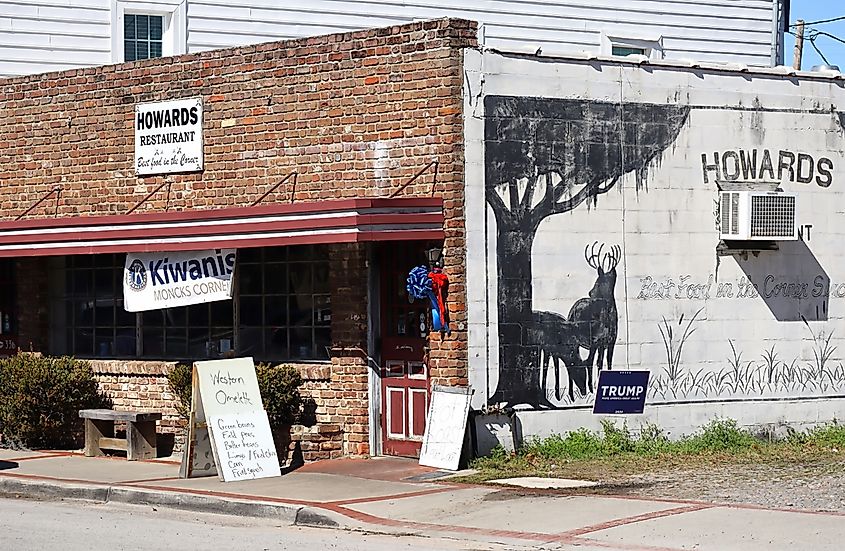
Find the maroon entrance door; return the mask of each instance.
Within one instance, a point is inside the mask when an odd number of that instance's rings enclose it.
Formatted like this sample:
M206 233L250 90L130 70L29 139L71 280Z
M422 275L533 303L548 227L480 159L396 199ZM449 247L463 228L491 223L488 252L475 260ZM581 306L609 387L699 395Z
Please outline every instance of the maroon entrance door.
M411 268L422 263L424 256L424 244L420 243L389 244L382 250L381 265L381 356L382 398L381 402L382 448L384 454L418 457L425 428L428 397L428 372L425 355L425 347L428 328L427 305L422 301L409 302L406 290L406 277Z

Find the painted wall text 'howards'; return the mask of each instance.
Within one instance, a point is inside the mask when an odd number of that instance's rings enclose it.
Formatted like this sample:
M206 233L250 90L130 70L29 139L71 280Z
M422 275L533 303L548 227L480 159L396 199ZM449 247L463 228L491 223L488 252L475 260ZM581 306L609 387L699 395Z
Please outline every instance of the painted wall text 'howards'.
M723 152L715 152L711 155L702 152L701 159L704 183L709 183L711 175L714 181L774 181L781 182L785 180L789 182L807 184L815 182L819 187L829 187L833 180L832 172L834 168L833 161L826 157L814 158L811 154L781 150L774 152L767 149L751 149L749 150L731 150Z

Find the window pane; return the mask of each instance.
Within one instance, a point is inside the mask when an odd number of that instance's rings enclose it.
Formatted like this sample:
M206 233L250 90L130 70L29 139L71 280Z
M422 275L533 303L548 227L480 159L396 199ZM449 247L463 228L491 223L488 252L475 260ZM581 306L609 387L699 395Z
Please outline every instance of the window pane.
M75 270L68 273L72 279L72 284L68 287L72 289L73 296L86 297L93 294L92 283L92 274L90 270Z
M260 295L262 292L262 272L261 265L249 264L236 267L236 276L239 280L239 291L241 295Z
M313 251L313 247L309 245L301 245L299 246L294 246L290 247L288 252L289 256L289 260L294 261L298 261L311 260L314 255Z
M313 352L312 329L308 328L292 328L290 331L290 335L291 357L297 359L305 359L313 357Z
M96 354L99 357L110 357L114 356L114 338L112 330L103 331L97 330L95 334Z
M116 314L116 325L121 326L130 327L134 327L136 320L136 313L132 312L127 312L123 306L121 298L116 304L115 310Z
M264 307L265 323L269 328L284 326L288 325L287 303L287 296L269 296L265 298Z
M143 355L149 357L165 357L164 350L164 333L161 327L152 326L148 327L143 327ZM144 319L146 322L147 316L145 315Z
M111 269L99 269L95 271L94 280L96 296L103 298L112 298L114 295L114 286L115 270L110 268Z
M149 58L149 43L145 41L138 41L136 44L136 60L144 60Z
M288 250L293 247L269 247L264 250L264 259L266 262L283 261L288 260Z
M289 270L290 292L294 293L311 294L312 290L312 265L309 263L296 263L290 265Z
M215 357L216 355L213 350L212 343L209 337L209 332L207 328L191 328L189 331L189 353L192 358L208 358Z
M290 297L290 325L309 326L313 324L312 320L313 316L312 311L312 299L311 295L295 295Z
M126 40L128 41L124 41L124 61L136 61L136 50L134 41Z
M162 57L162 42L150 42L149 47L149 58L155 58Z
M172 308L160 310L161 317L157 316L152 316L152 314L146 314L144 319L146 324L146 316L149 315L154 319L160 320L157 322L165 327L183 327L187 325L187 307L175 307L177 308Z
M237 263L246 262L260 262L262 258L262 251L265 249L259 248L247 248L243 249L239 249L237 253Z
M111 328L115 325L113 304L105 299L101 299L97 301L94 313L95 323L96 327L101 328Z
M287 280L287 268L286 264L274 263L276 264L266 264L264 270L265 293L277 294L288 293Z
M641 48L637 48L621 46L612 46L612 55L618 56L637 55L645 55L645 49Z
M131 327L121 327L117 328L115 334L114 355L120 357L136 356L136 339L135 326Z
M240 321L241 325L252 326L258 326L262 325L262 297L240 297Z
M314 333L315 339L315 359L329 359L329 348L331 345L331 331L328 329L315 329Z
M263 331L261 328L253 328L241 327L239 330L239 345L237 353L240 355L249 355L260 358L265 356L262 343Z
M209 323L209 304L199 304L197 305L188 306L188 325L195 327L208 327Z
M124 17L124 39L133 39L136 37L135 26L135 22L136 20L134 15L126 14Z
M75 355L93 356L93 340L94 334L92 329L88 328L77 328L74 333L74 344L73 351Z
M113 254L101 254L97 255L93 255L93 264L95 267L106 268L113 268L116 264Z
M233 346L233 336L234 334L232 326L226 327L216 327L211 329L211 336L217 356L230 352Z
M74 321L76 326L93 327L94 323L94 311L92 307L92 301L78 301L74 303L74 310L75 314Z
M136 23L136 38L145 40L149 40L149 16L145 15L135 15Z
M151 40L162 41L163 21L163 16L149 16L149 37Z
M186 329L175 329L166 331L165 342L165 354L170 357L187 357L187 350Z
M210 324L216 326L233 326L233 300L225 300L210 303L211 313L211 320Z
M313 293L330 293L329 282L329 267L327 262L325 263L315 263L313 272L314 276Z
M326 326L330 325L331 319L330 300L330 296L326 295L317 295L313 297L314 303L314 324L319 325Z
M269 359L274 358L289 358L287 343L287 330L283 328L271 329L268 328L264 330L266 346L264 356Z
M93 260L95 255L81 255L69 257L68 267L79 268L87 268L93 266Z

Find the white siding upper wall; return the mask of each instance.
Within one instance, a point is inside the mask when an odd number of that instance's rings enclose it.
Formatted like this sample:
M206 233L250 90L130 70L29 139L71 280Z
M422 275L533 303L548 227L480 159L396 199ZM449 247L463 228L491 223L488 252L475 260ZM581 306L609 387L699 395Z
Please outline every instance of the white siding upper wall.
M600 53L607 36L622 39L660 40L664 58L745 63L751 65L769 65L771 53L772 0L513 0L284 0L183 0L187 7L187 52L193 52L278 40L400 24L412 21L450 16L476 20L482 25L481 38L487 47L511 51L535 51L540 47L546 55L582 52ZM111 63L111 25L113 0L0 0L0 77ZM178 4L179 0L123 1L127 8Z
M463 0L457 8L454 1L430 0L288 0L283 9L273 0L213 0L190 0L188 6L188 52L227 47L250 43L361 29L450 16L474 20L483 25L482 37L486 46L503 50L532 51L542 48L545 53L600 52L603 34L623 38L661 39L665 58L746 63L753 65L769 65L771 54L772 0L588 0Z
M20 75L105 64L111 62L110 23L109 0L0 0L0 76Z

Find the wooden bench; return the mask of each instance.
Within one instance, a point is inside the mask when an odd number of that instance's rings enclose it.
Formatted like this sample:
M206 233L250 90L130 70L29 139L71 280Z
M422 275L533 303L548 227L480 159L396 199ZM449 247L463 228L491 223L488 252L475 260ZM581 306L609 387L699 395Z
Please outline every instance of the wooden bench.
M85 420L85 442L84 455L90 457L104 455L102 449L126 451L128 460L153 459L157 457L156 421L161 419L162 414L155 412L127 411L116 411L108 409L79 410L79 416ZM127 422L126 439L114 438L114 421Z

